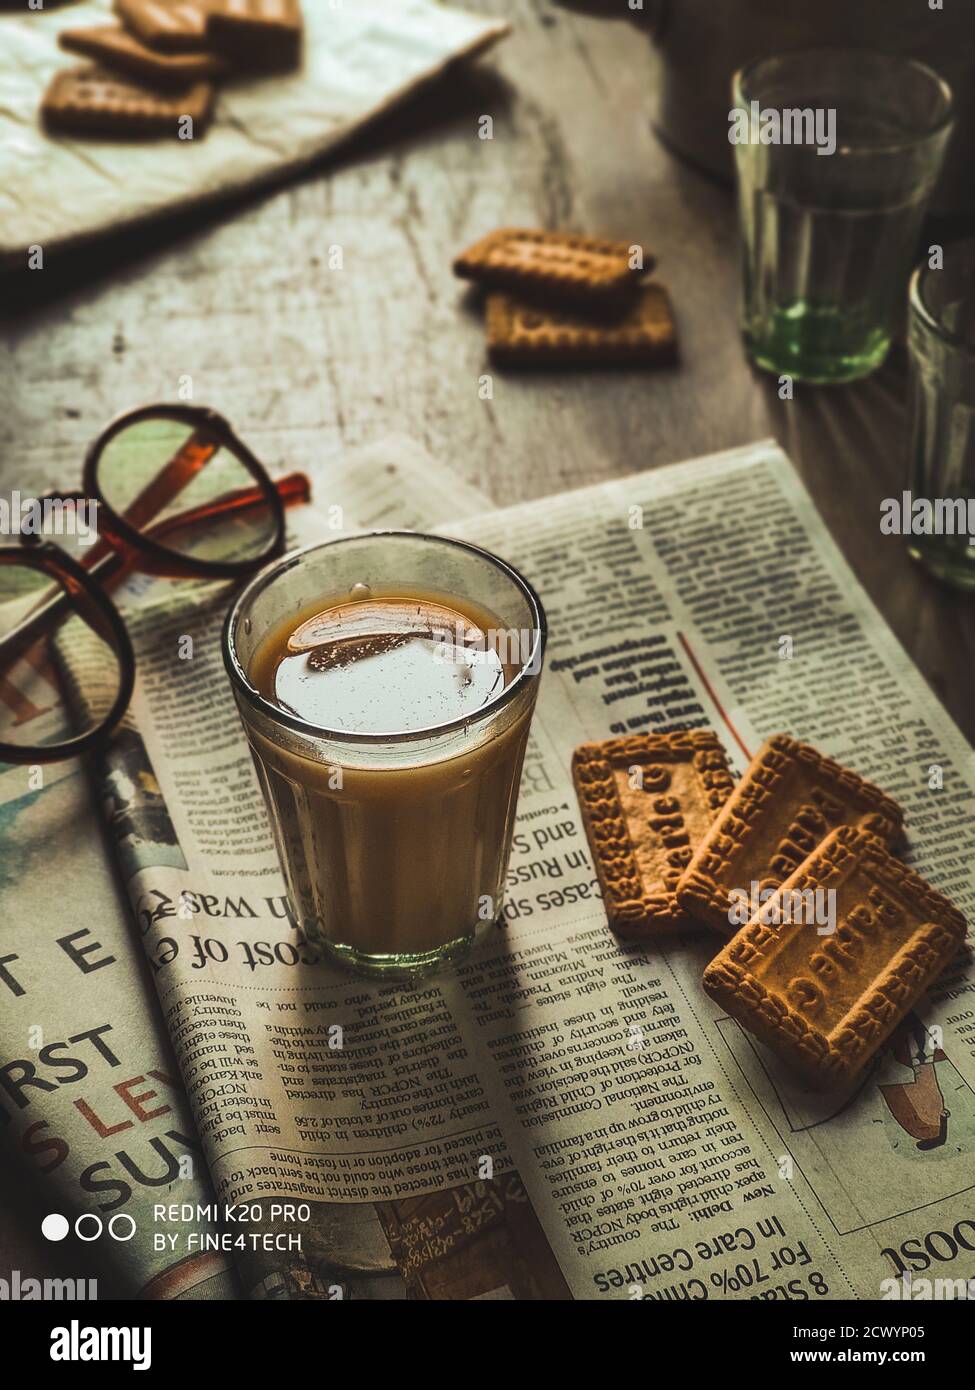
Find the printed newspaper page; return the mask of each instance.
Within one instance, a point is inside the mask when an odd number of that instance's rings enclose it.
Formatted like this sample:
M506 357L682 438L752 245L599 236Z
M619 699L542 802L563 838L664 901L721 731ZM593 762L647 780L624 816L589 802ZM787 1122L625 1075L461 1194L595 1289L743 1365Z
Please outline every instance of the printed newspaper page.
M358 980L323 964L290 918L262 803L222 665L218 641L229 594L224 585L173 586L128 616L140 668L130 716L109 750L100 789L214 1181L222 1248L236 1255L245 1287L254 1297L565 1297L569 1292L484 1099L475 1063L435 988L417 992L365 989ZM331 472L329 486L316 491L317 510L292 516L292 543L342 534L354 524L426 526L460 508L483 509L484 498L426 460L409 442L393 440ZM169 1192L156 1220L156 1235L191 1253L212 1240L191 1202ZM75 642L68 658L70 674L89 690L98 673L83 670L84 646Z
M220 1204L259 1201L260 1250L228 1231L248 1290L257 1296L556 1296L677 1299L878 1297L903 1272L967 1279L975 1273L970 1131L975 1122L970 987L960 968L908 1019L854 1094L815 1099L702 994L699 976L716 943L692 932L657 949L621 948L608 931L568 772L571 749L582 740L682 724L714 726L740 770L765 734L780 730L808 739L882 784L906 805L913 862L964 909L972 909L973 755L890 636L826 534L787 459L769 443L447 526L504 554L540 588L553 634L523 782L503 926L490 931L467 963L415 990L370 985L327 967L291 920L255 777L220 664L219 634L226 598L203 589L143 609L131 622L141 670L130 722L106 771L105 797L128 798L117 849ZM431 497L447 509L450 489L416 464L400 524L430 526ZM310 540L353 520L341 500L324 496L295 529ZM399 475L373 470L373 502L360 494L359 522L389 511ZM204 1239L175 1208L161 1222L189 1251ZM741 544L758 509L766 519L764 550Z
M207 1170L146 962L133 936L131 907L119 881L114 848L131 830L128 818L135 787L114 776L105 828L79 760L49 766L0 766L0 899L3 905L0 950L0 1133L9 1160L37 1193L38 1213L57 1212L92 1236L101 1220L103 1235L88 1247L101 1256L97 1270L59 1270L59 1280L73 1280L80 1295L212 1298L237 1297L230 1257L215 1250L174 1253L170 1240L154 1240L153 1207L164 1200L206 1210L214 1201ZM354 515L365 507L373 525L394 525L390 497L418 511L423 459L408 440L394 439L384 449L331 469L333 501ZM57 672L19 669L16 685L2 684L2 715L22 726L29 723L38 740L60 723ZM177 588L138 576L119 595L127 611L178 593ZM482 509L486 499L451 477L450 508ZM43 1273L18 1262L18 1275L24 1297ZM153 783L142 780L146 827L152 822ZM211 1220L201 1219L201 1234L217 1230Z
M708 716L732 753L754 753L756 739L781 730L807 740L881 784L905 806L911 862L970 916L975 906L975 756L879 617L831 541L786 457L770 442L537 503L449 528L503 553L539 586L553 632L536 729L536 753L523 784L505 938L459 971L460 985L447 985L454 1014L477 1025L464 1036L495 1067L489 1098L574 1295L663 1299L907 1297L902 1277L968 1279L975 1275L975 1046L975 1013L968 959L949 969L932 997L907 1018L852 1094L814 1096L702 993L699 981L714 941L689 937L650 951L619 948L607 933L567 770L577 742Z
M78 1297L132 1296L194 1299L236 1297L229 1257L216 1251L175 1254L152 1243L152 1206L168 1193L202 1205L213 1201L205 1163L145 962L133 945L131 908L118 882L112 854L79 762L44 766L0 766L0 1136L7 1160L37 1196L38 1215L56 1213L72 1223L82 1217L82 1234L101 1257L97 1271L60 1269L56 1296L66 1297L73 1281ZM44 668L32 672L31 684L2 682L2 714L41 731L57 720L58 682L54 671ZM17 1262L20 1297L41 1297L45 1273Z

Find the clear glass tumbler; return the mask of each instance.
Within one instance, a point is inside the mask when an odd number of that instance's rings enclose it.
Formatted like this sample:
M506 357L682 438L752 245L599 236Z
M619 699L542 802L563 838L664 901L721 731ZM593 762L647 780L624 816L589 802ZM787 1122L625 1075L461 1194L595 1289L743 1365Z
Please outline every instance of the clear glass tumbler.
M734 75L729 136L735 146L743 267L742 331L748 351L758 367L817 383L846 382L868 374L883 362L914 258L923 217L938 175L952 127L953 107L951 89L932 69L910 58L868 50L818 49L787 52L752 63Z
M466 542L409 532L376 532L347 537L299 550L268 566L241 593L224 624L224 658L267 804L293 910L306 934L349 967L368 974L413 980L468 950L477 929L500 916L522 763L538 686L546 635L544 611L531 585L501 559ZM340 726L310 722L280 702L280 679L268 686L266 652L310 614L349 612L363 597L403 604L394 595L484 617L471 631L487 633L483 646L506 650L504 684L464 716L423 726L423 692L435 676L438 648L416 634L401 680L391 681L382 657L405 639L393 637L344 638L341 668L357 663L353 679L362 681L362 705L325 704Z
M913 422L908 507L901 507L902 526L910 532L909 552L938 577L962 589L975 590L975 238L945 245L942 265L937 269L926 260L914 272L909 287L909 337L913 402Z

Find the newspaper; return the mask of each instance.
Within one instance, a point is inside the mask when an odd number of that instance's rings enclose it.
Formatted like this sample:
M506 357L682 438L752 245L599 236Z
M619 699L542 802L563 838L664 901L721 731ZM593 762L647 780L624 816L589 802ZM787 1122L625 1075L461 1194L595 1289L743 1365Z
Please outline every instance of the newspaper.
M975 756L887 629L834 546L785 455L765 443L486 515L418 459L407 470L351 469L295 527L297 539L320 539L332 521L433 526L432 507L468 515L441 528L494 548L528 574L546 604L552 638L522 784L503 924L489 930L465 964L412 990L360 981L324 964L291 919L255 778L221 667L218 634L227 596L204 586L143 606L129 621L141 667L129 723L105 771L106 785L157 786L151 807L128 806L118 855L216 1193L214 1220L251 1296L292 1297L871 1298L895 1296L903 1277L975 1278L975 1234L968 1192L975 1178L971 983L961 963L951 968L850 1095L813 1096L703 994L699 981L714 941L692 932L654 948L623 948L608 931L568 772L571 749L582 740L684 723L715 728L740 770L763 736L780 729L810 741L883 785L906 806L911 861L966 912L975 907ZM154 1224L186 1258L207 1242L202 1217L175 1209ZM178 637L193 634L193 661L174 661Z
M553 634L536 732L538 758L523 788L506 941L462 969L452 995L489 1082L490 1102L574 1296L672 1299L893 1297L925 1294L922 1281L975 1277L973 987L967 959L950 967L931 997L909 1016L852 1094L815 1096L704 995L698 982L714 943L690 938L650 951L620 949L607 934L566 770L572 746L583 740L686 720L712 723L735 758L754 752L757 740L781 729L811 742L887 788L906 808L910 861L969 916L975 908L975 755L889 631L834 545L787 458L769 442L489 516L451 529L500 550L540 587Z
M167 1192L204 1205L214 1200L194 1126L145 963L133 948L131 913L81 767L74 761L47 767L0 767L0 1133L18 1206L0 1221L3 1280L44 1279L61 1246L47 1246L51 1256L42 1267L24 1265L18 1229L25 1191L37 1193L38 1216L59 1214L72 1225L83 1216L82 1234L96 1263L84 1269L59 1261L61 1298L71 1286L83 1298L112 1290L151 1298L229 1298L237 1295L229 1257L216 1251L197 1252L193 1259L152 1248L152 1206ZM36 1261L47 1244L38 1230ZM39 708L55 693L48 686Z
M232 1298L239 1295L230 1255L215 1250L175 1251L169 1241L155 1241L153 1210L163 1200L206 1210L215 1198L146 961L133 940L131 907L117 870L116 841L128 815L124 784L110 778L110 798L96 805L79 761L45 766L0 766L0 1139L19 1193L37 1194L37 1217L54 1212L80 1228L95 1262L83 1270L61 1260L57 1274L83 1296L105 1296L107 1291L150 1298ZM397 440L382 454L364 453L351 470L333 469L332 502L351 514L365 500L372 525L394 524L375 479L398 483L397 469L416 464L396 494L409 498L422 477L442 492L445 476L425 473L407 441ZM40 737L59 722L59 691L42 672L33 672L30 689L18 671L19 691L2 690L6 716L31 701ZM42 1263L45 1241L38 1229L33 1265L25 1267L21 1211L0 1213L0 1251L17 1258L17 1278L44 1280L51 1260ZM169 585L137 576L117 596L128 613L182 599ZM484 507L484 498L450 477L454 506L459 495L470 509ZM224 588L183 584L182 594L225 593ZM144 823L153 816L151 792L143 804ZM197 1229L211 1235L217 1224L202 1218ZM123 732L118 748L131 741Z

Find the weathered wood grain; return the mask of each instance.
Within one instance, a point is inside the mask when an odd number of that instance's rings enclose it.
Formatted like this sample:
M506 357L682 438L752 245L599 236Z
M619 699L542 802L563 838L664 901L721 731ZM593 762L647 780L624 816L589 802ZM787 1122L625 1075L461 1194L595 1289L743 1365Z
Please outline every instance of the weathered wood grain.
M905 367L902 351L872 380L851 388L798 387L795 401L785 402L745 363L735 322L739 275L731 193L675 160L654 137L647 118L654 63L648 41L628 23L594 20L541 0L467 0L470 9L512 18L515 33L477 67L450 76L346 152L338 164L222 212L154 230L136 244L120 242L2 288L7 316L0 330L0 462L4 487L72 482L88 439L108 416L139 401L176 395L181 376L192 375L196 398L219 406L270 465L317 469L325 454L404 429L502 504L712 451L774 433L788 449L857 575L969 738L975 738L975 606L917 571L900 545L878 533L879 501L904 486L907 444ZM478 399L478 377L487 370L482 328L470 292L450 274L456 249L502 223L561 225L647 243L659 257L659 275L672 290L681 334L683 365L671 371L495 376L493 400ZM494 140L478 139L480 115L493 116ZM342 247L343 269L329 269L331 246Z

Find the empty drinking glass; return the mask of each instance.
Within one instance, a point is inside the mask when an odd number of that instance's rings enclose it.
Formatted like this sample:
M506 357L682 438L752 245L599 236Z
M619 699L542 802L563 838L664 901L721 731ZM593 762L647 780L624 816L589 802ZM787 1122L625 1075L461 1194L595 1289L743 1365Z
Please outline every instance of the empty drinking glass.
M866 50L819 49L788 52L754 62L735 74L729 137L735 145L743 252L743 335L753 360L768 371L814 382L843 382L865 375L881 364L889 348L892 318L901 305L922 222L952 128L953 107L950 88L933 70L910 58Z
M913 395L913 429L910 477L910 507L903 507L901 516L909 521L909 551L939 577L963 589L975 589L975 335L975 243L974 239L947 244L942 255L925 261L915 271L910 283L909 338Z

